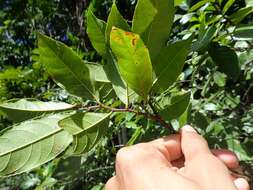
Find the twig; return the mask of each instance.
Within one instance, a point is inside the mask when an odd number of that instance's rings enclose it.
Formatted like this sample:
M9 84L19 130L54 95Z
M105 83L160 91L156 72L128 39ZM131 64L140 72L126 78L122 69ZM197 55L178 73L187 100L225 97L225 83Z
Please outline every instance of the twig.
M93 106L83 107L82 108L88 111L90 111L101 108L106 109L112 112L128 112L135 113L137 115L141 115L148 119L154 120L155 121L159 123L166 128L172 133L176 133L176 132L170 124L169 124L156 112L154 107L151 108L154 113L155 114L151 114L146 112L140 112L135 110L131 108L114 108L106 105L102 103L98 102L98 105Z

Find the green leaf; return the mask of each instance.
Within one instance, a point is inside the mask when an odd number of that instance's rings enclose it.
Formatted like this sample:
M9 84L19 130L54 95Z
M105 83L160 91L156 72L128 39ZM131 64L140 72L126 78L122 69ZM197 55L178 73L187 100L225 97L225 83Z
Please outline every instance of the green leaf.
M41 34L38 34L39 38L38 42L40 54L40 61L45 65L46 69L51 76L58 82L65 87L68 92L74 95L84 98L91 99L95 98L94 89L88 68L82 60L73 50L62 43L54 40L53 39Z
M192 105L190 102L187 108L182 115L178 118L179 126L182 127L188 123L190 122L191 118Z
M222 12L224 15L233 4L234 4L235 0L228 0L223 8Z
M154 19L145 35L144 40L144 42L149 50L152 63L154 63L156 58L160 51L162 47L166 46L166 43L169 37L174 18L174 1L172 0L160 0L159 2L156 0L151 0L153 4L155 9L157 10L157 14L156 14Z
M132 29L133 32L138 34L141 35L146 31L154 19L155 15L156 15L157 11L154 7L153 2L152 4L151 0L138 0L137 5L136 5L133 18Z
M237 38L248 40L253 39L253 25L244 25L246 26L241 26L236 28L234 31L234 36Z
M191 44L192 39L190 37L189 39L175 42L176 43L171 44L168 46L163 48L160 52L158 56L159 60L154 66L155 73L157 78L156 79L154 85L154 89L158 86L164 90L168 89L171 85L175 82L182 71L185 61L190 50Z
M181 4L186 5L187 0L174 0L174 4L175 8L177 6L183 5Z
M213 76L214 82L220 87L224 87L226 83L226 75L220 72L216 71Z
M234 50L226 46L222 46L217 43L212 43L209 49L209 54L214 62L218 67L221 72L223 72L235 81L238 79L240 72L240 68L238 59L237 55Z
M62 120L58 123L62 128L72 134L74 139L73 142L72 148L73 154L78 155L85 153L92 149L94 147L104 134L106 129L109 124L109 119L110 113L91 113L85 112L87 113L77 113L66 118Z
M103 21L97 18L96 17L93 13L91 9L92 8L89 8L86 16L87 24L87 33L91 42L93 46L100 55L105 56L106 54L106 42L105 37L106 23Z
M216 31L216 27L214 26L210 26L212 27L208 27L208 29L204 30L204 32L200 34L197 40L193 45L192 49L194 50L192 51L197 51L199 52L204 51L212 40L214 35Z
M9 130L3 131L0 137L0 176L6 176L19 174L28 171L37 167L53 159L65 150L69 146L72 141L72 136L61 128L58 127L57 122L67 116L66 114L56 114L58 115L53 115L39 119L34 120L30 120L19 124L12 127Z
M87 68L88 67L91 74L95 80L97 82L106 83L110 83L110 81L107 76L105 71L103 65L97 64L86 64Z
M238 10L238 11L234 13L230 16L229 17L229 18L234 24L238 24L247 16L251 13L253 12L253 7L245 7Z
M120 28L124 30L129 31L131 30L130 27L126 21L122 16L118 10L116 5L115 2L114 2L111 9L110 13L107 20L106 33L106 42L109 43L110 43L110 34L113 27L114 26Z
M41 115L47 113L56 112L70 109L74 107L74 105L66 104L68 103L58 102L44 102L36 100L30 99L13 99L1 104L0 105L0 110L2 110L8 117L10 119L15 122L19 122Z
M179 117L184 113L187 108L189 104L191 93L189 92L185 92L187 93L182 93L174 94L170 97L163 97L158 103L157 101L156 107L158 111L162 118L169 120L175 119Z
M203 0L201 1L200 1L192 6L189 10L189 12L194 12L195 11L206 4L206 3L215 2L215 0Z
M117 96L123 103L127 105L131 102L134 102L136 98L137 100L138 95L133 91L127 87L125 83L121 77L118 70L117 63L117 62L110 51L106 57L106 63L104 66L104 70L108 78L111 82L114 90Z
M139 95L146 99L152 84L152 67L150 59L148 50L145 46L139 35L121 30L121 29L114 27L111 33L111 39L110 44L113 52L117 58L119 70L123 79L124 79L131 89L132 89Z

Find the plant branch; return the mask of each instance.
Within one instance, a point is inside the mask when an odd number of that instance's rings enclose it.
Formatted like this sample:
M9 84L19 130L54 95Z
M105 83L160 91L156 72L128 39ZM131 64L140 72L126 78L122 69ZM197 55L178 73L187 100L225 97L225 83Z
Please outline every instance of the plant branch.
M169 124L163 119L161 117L155 110L155 109L151 103L152 107L153 108L151 108L154 113L154 114L149 113L145 112L141 112L133 109L131 108L114 108L106 105L102 103L98 102L98 105L91 106L85 107L81 107L88 111L90 111L101 108L104 109L108 110L112 112L128 112L135 113L137 115L141 115L148 119L154 120L155 121L159 123L170 131L171 134L177 132L172 128L173 127Z

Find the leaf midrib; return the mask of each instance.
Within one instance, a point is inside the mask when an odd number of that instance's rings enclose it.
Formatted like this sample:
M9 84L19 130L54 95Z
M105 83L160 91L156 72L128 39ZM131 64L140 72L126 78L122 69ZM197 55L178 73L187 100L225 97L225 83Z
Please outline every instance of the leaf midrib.
M48 48L54 53L55 57L60 60L60 63L61 61L66 68L67 66L67 68L77 81L79 81L80 84L88 91L90 95L96 99L94 95L85 84L86 83L83 83L78 77L77 78L75 74L67 64L65 64L64 60L59 56L57 54L54 50L55 49L50 48L50 47L46 41L42 39L47 45ZM64 43L63 46L67 47L68 48ZM72 51L74 53L71 49L69 50ZM89 70L88 67L87 70Z
M8 151L1 153L0 152L0 157L4 156L8 154L10 154L21 149L34 144L45 139L50 137L51 136L60 132L64 130L62 128L58 128L58 129L54 131L49 133L49 134L43 136L30 142L24 144L20 146L14 148Z

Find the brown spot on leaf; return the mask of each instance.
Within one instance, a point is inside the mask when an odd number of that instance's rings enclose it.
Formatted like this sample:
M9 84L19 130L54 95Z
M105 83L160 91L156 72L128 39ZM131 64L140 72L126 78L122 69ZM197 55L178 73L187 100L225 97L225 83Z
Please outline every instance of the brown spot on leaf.
M132 40L132 45L135 46L137 41L137 39L135 38L133 39Z
M130 32L126 31L125 30L125 35L130 36L134 36L134 34Z

